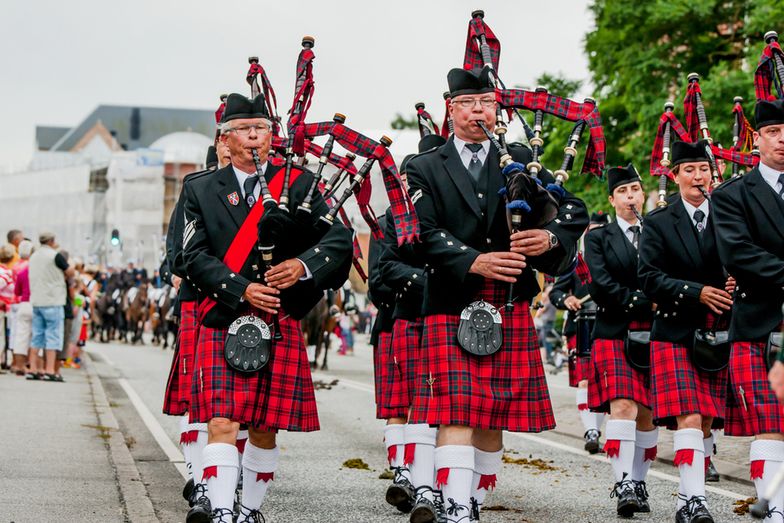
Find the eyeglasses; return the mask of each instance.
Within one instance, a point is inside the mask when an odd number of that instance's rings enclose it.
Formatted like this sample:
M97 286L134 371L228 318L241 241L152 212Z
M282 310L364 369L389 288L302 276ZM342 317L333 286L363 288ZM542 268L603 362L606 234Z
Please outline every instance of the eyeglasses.
M257 135L267 135L270 131L270 127L261 124L259 125L246 125L237 127L233 127L227 130L227 132L234 132L240 136L247 136L250 134L251 130L255 130Z
M473 108L477 102L484 108L488 108L494 106L496 102L493 98L483 98L481 99L465 99L453 100L452 103L457 105L462 108L465 109Z

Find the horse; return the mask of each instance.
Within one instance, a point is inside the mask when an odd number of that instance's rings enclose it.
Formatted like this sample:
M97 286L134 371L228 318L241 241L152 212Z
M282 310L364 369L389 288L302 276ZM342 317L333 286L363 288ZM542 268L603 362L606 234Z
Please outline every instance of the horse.
M321 370L328 370L327 359L328 351L331 345L330 334L337 328L342 308L342 299L340 293L329 293L332 300L331 306L327 296L322 298L301 321L301 329L303 333L303 340L306 346L315 345L315 351L314 359L310 362L312 369L317 369L319 356L323 349L323 358Z
M107 283L106 291L97 300L93 312L94 329L99 332L99 340L104 343L114 340L117 334L121 329L124 322L122 319L122 301L124 293L121 279L118 274L113 274Z
M160 289L153 289L150 293L150 298L148 312L148 316L150 320L153 336L152 340L156 345L160 345L162 340L164 350L169 347L169 334L173 334L176 342L177 326L176 321L173 317L172 312L173 301L176 296L176 290L168 284Z
M148 284L145 279L139 287L131 287L126 294L124 301L126 305L125 309L125 317L128 330L131 334L131 343L135 344L138 342L144 343L142 337L148 316L148 311L147 307L148 301ZM127 342L127 332L125 340Z

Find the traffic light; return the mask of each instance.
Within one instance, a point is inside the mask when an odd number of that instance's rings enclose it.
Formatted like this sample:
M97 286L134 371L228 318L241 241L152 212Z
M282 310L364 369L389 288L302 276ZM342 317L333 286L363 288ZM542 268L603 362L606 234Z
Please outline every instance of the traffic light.
M111 232L111 244L114 246L119 246L120 244L120 237L119 230L115 228Z

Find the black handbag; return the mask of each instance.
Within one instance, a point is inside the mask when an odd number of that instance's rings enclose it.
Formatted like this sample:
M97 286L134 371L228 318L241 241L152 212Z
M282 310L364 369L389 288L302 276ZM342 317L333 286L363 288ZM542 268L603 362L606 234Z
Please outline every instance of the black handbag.
M224 348L224 357L229 367L238 372L251 374L260 371L270 360L271 348L271 332L269 326L257 316L247 315L238 318L229 326Z
M630 366L635 369L642 372L648 372L650 368L650 362L651 358L650 351L650 331L636 331L628 330L625 342L625 352L626 358Z
M473 355L482 356L490 355L496 352L501 348L503 340L502 323L500 312L493 306L482 300L470 303L461 313L457 335L458 343L462 349Z
M717 372L726 368L729 362L731 348L731 344L728 331L715 331L704 329L697 329L694 334L691 355L692 363L700 370L707 372Z
M777 360L782 347L782 339L783 335L782 332L774 332L769 335L765 351L765 355L768 371Z

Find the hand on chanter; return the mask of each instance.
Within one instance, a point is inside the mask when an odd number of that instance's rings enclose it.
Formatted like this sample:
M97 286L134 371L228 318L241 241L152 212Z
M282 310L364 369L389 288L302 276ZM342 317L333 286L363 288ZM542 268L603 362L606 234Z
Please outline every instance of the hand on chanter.
M254 307L266 312L273 314L277 314L277 310L280 306L280 300L278 296L280 291L272 287L258 283L250 283L243 294L243 298Z
M268 285L277 289L285 289L294 285L306 274L304 265L299 259L289 259L274 266L264 274L265 280Z
M525 258L522 254L515 252L491 252L481 254L475 259L469 271L470 273L477 274L486 278L493 279L513 284L526 266Z
M542 229L532 229L513 233L510 237L510 251L528 256L538 256L548 251L551 247L550 240L550 236L546 230Z

